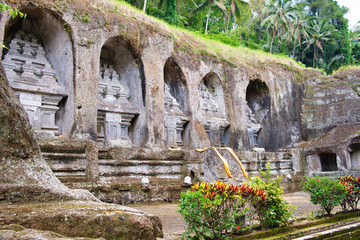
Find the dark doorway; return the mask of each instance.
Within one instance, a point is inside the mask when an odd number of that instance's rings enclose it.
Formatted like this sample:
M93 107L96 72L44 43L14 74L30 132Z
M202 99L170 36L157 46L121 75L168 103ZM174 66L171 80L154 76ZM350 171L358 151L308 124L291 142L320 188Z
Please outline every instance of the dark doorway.
M321 165L321 170L324 171L336 171L338 170L337 166L336 155L335 153L321 153L323 154L319 154Z

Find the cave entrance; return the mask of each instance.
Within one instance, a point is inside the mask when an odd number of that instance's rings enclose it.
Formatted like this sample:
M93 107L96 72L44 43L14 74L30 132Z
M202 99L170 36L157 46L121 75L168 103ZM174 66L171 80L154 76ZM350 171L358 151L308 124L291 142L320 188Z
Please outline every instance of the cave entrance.
M186 147L189 143L188 139L189 123L190 120L189 115L188 94L185 76L184 75L179 65L170 57L166 62L164 68L164 112L165 120L164 118L165 132L165 145L168 147L177 147L182 146Z
M321 171L336 171L338 170L337 163L337 155L334 153L323 153L319 154L319 155L321 167Z
M101 51L98 84L98 106L97 125L98 145L120 146L123 147L140 146L144 141L144 128L145 122L144 115L144 93L143 88L145 79L144 78L143 69L141 60L132 54L131 47L127 42L120 37L114 37L107 40L104 44Z
M248 131L249 143L249 147L261 147L267 149L271 148L270 135L268 129L271 129L270 122L270 113L271 101L269 89L265 82L258 79L250 81L247 87L246 92L246 99L247 103L246 110Z

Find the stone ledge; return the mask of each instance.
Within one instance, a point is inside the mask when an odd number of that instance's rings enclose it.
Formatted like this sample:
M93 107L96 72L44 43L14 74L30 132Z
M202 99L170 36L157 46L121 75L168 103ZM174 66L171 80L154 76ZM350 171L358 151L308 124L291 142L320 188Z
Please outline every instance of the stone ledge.
M26 228L45 230L50 230L56 233L60 233L66 236L71 237L103 238L108 239L124 239L129 240L134 239L146 239L153 240L157 237L162 237L162 226L161 222L157 216L147 214L138 210L113 204L108 204L96 202L72 201L55 201L57 202L18 204L8 204L0 203L1 210L0 215L0 225L18 224Z

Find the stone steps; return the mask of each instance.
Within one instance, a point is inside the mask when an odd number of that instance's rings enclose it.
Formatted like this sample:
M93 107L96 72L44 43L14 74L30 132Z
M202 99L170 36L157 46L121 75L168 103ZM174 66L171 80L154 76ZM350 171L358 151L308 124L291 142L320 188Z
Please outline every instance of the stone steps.
M338 213L324 218L311 221L299 219L291 224L285 227L281 227L276 229L260 231L242 235L234 238L234 239L238 240L253 239L270 239L274 240L295 239L299 240L312 239L359 239L360 233L360 214L359 209L355 211ZM345 236L345 238L341 237Z
M42 154L43 158L48 162L55 175L59 177L62 176L75 176L79 175L84 176L86 175L86 159L85 148L83 151L79 150L72 150L74 151L68 150L64 152L60 150L55 152L49 152L43 151Z
M182 175L182 168L183 162L178 160L154 160L150 159L134 160L116 160L108 156L102 154L99 158L99 172L100 178L105 177L137 177L139 178L147 176L148 177L152 176L152 177L172 179L180 179Z
M293 238L291 237L287 239L290 239L298 240L319 239L327 239L331 237L334 237L341 234L351 232L360 228L360 218L357 219L349 222L333 224L322 227L317 227L309 229L305 231L304 236Z

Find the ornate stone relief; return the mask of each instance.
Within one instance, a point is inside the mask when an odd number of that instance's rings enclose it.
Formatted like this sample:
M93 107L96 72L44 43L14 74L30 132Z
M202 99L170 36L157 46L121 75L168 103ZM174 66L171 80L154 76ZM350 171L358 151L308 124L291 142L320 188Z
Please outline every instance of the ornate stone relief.
M217 103L215 98L203 82L199 85L200 99L200 108L203 116L203 120L202 122L205 129L209 137L211 145L216 146L224 146L224 133L225 129L229 126L229 123L223 115L221 114L219 104Z
M14 39L10 42L9 50L2 63L9 81L10 85L14 90L20 101L27 113L31 124L36 131L49 133L51 135L58 135L59 128L55 122L55 115L59 108L58 105L62 98L67 96L65 89L58 85L56 73L46 58L44 50L36 36L20 30L16 34Z
M175 98L171 95L169 87L165 82L164 93L164 105L165 125L165 136L166 146L173 147L175 148L179 146L183 146L184 144L182 137L182 132L184 131L184 127L189 120L186 116L181 110L178 103Z
M129 92L125 85L120 80L119 76L114 69L113 66L105 62L101 62L98 86L98 114L97 118L98 142L101 145L106 145L127 147L131 147L132 145L128 130L132 119L139 114L139 110L130 103L129 98Z
M257 121L254 114L248 105L246 103L246 112L247 126L248 130L249 144L251 148L257 146L257 139L258 133L261 129L262 127Z

